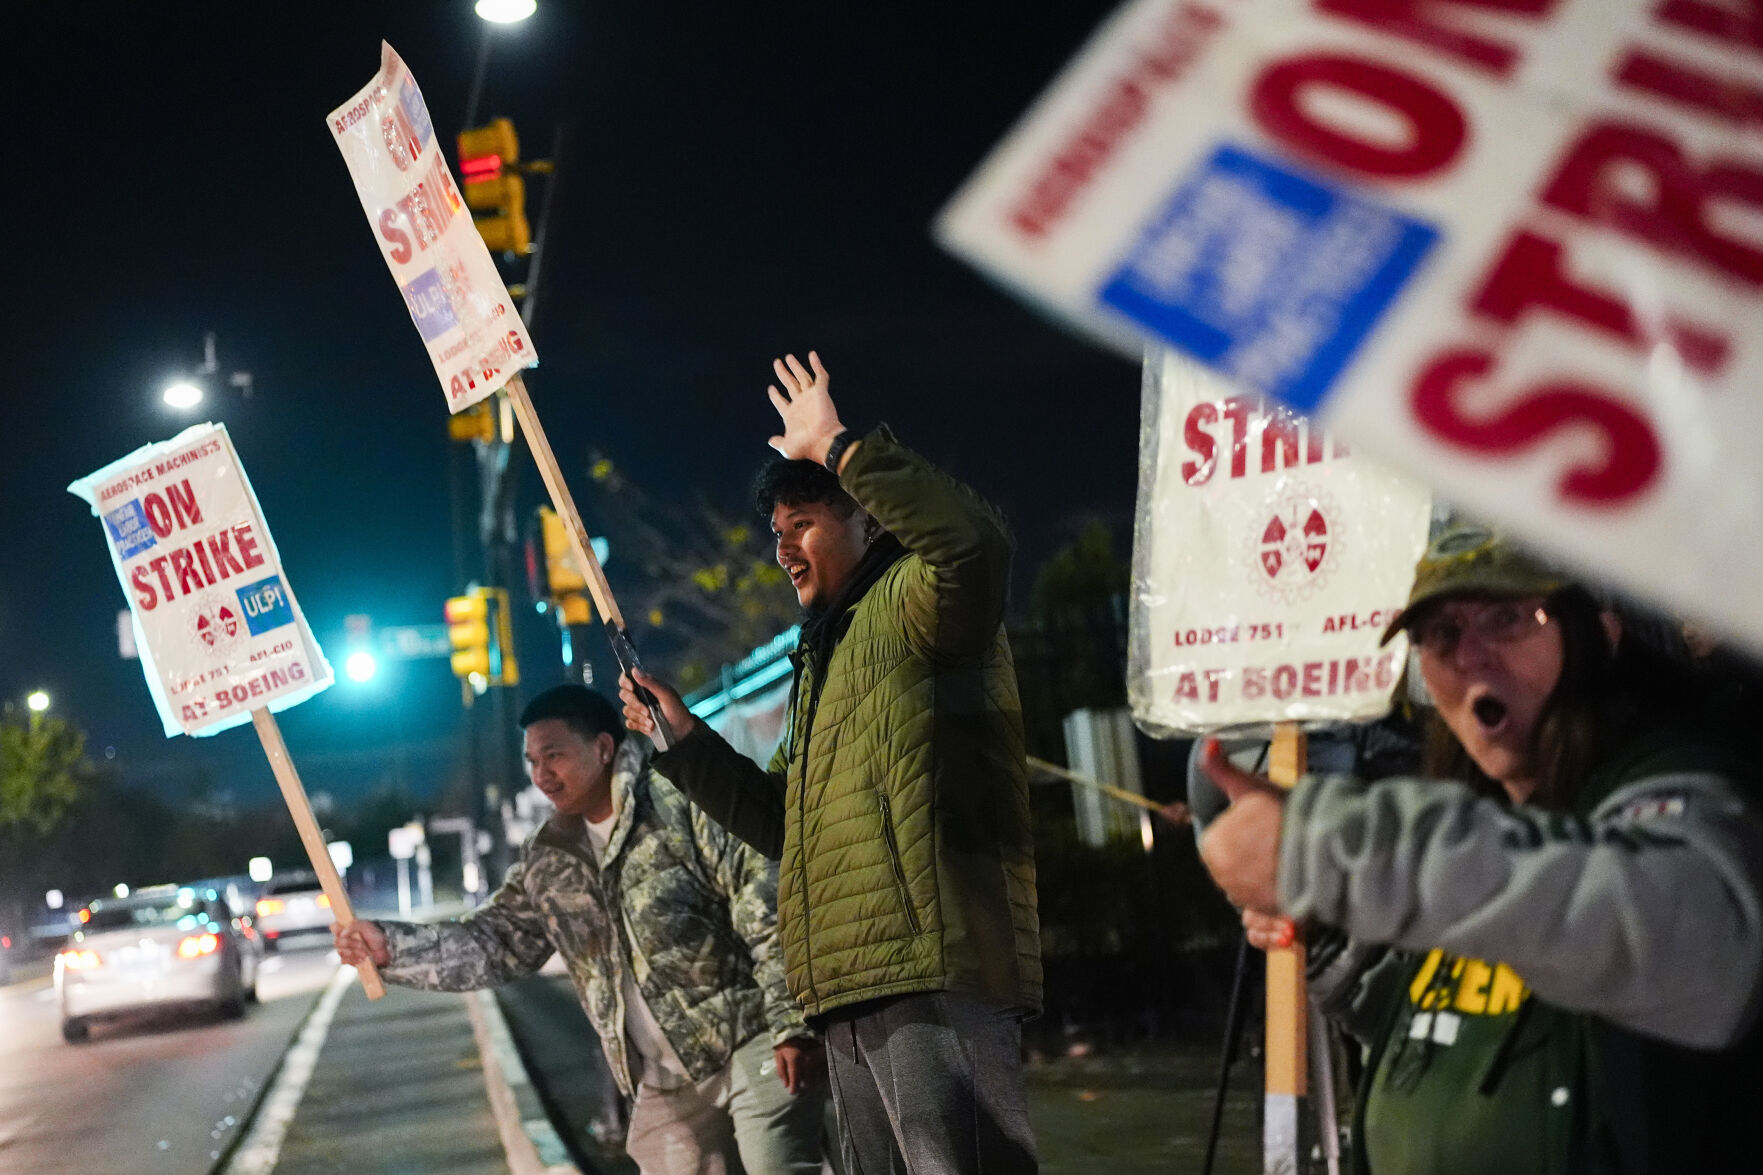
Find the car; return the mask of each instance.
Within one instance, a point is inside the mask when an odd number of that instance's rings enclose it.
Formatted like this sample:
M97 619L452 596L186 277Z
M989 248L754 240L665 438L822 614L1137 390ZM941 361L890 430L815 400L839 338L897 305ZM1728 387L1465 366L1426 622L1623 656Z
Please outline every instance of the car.
M334 914L316 876L310 873L291 873L274 876L264 887L255 904L255 924L266 950L273 951L290 940L304 936L322 936L326 946L330 943L330 929L334 921Z
M62 1035L70 1044L87 1038L92 1020L150 1009L183 1005L211 1007L227 1018L243 1017L247 1003L254 1001L261 951L256 933L246 920L234 916L223 897L215 889L159 885L122 897L93 900L78 911L78 926L54 960L54 987L59 1003Z

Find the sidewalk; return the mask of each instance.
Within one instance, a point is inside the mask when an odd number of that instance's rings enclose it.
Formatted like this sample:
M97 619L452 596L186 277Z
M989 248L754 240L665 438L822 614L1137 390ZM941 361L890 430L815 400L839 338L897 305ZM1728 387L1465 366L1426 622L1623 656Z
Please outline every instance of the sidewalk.
M602 1094L590 1051L598 1047L565 977L542 974L495 995L416 992L389 986L384 999L369 1002L348 968L319 1000L254 1116L250 1129L221 1171L226 1175L488 1175L627 1175L635 1170L620 1150L600 1146L586 1129ZM1044 1175L1092 1175L1103 1164L1115 1175L1200 1169L1214 1094L1217 1057L1213 1046L1144 1046L1111 1054L1053 1058L1025 1068ZM1257 1068L1243 1062L1234 1074L1215 1169L1216 1175L1252 1175L1260 1170ZM530 1078L511 1038L518 1037L533 1066Z

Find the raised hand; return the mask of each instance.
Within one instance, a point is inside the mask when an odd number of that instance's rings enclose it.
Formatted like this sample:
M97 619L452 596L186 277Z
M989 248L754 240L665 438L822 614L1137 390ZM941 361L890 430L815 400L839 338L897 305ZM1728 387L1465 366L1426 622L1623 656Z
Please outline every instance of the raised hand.
M783 421L783 433L769 438L768 444L785 458L823 461L831 443L844 429L829 393L830 377L815 351L810 351L808 369L792 354L773 361L779 384L768 385L767 394Z

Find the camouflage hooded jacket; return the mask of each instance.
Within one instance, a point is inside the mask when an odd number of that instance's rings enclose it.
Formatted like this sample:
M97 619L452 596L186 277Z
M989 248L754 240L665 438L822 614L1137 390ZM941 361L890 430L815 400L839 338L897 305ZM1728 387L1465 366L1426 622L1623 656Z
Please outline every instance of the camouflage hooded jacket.
M646 767L640 739L626 738L615 759L612 785L617 814L603 863L597 862L581 818L555 815L533 834L504 883L485 905L457 922L434 924L380 922L392 956L383 978L402 985L433 990L464 991L498 986L537 972L554 950L560 953L619 1085L629 1095L638 1069L624 1034L623 975L633 968L638 988L692 1079L702 1081L727 1065L735 1049L763 1031L776 1043L811 1035L785 985L775 921L777 867L716 825Z

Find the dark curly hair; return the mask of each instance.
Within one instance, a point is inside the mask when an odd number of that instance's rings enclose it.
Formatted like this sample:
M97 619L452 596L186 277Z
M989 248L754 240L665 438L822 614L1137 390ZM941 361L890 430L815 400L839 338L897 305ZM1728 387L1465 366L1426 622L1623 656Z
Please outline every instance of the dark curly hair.
M792 460L775 455L758 469L752 483L753 500L758 513L769 521L777 505L798 506L811 503L825 503L840 518L847 518L859 508L856 501L843 490L836 475L817 462L803 459Z

